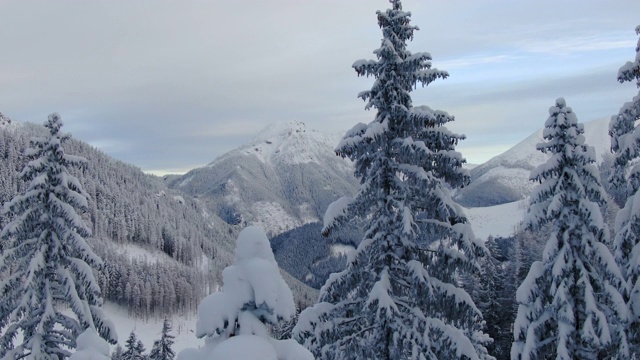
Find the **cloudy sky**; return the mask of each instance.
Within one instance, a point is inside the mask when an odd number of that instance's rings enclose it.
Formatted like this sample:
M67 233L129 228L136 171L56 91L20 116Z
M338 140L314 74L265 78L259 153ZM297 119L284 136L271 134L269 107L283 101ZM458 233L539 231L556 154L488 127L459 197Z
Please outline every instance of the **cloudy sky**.
M358 122L370 122L374 116L355 95L371 86L372 78L358 78L350 65L356 60L373 57L372 52L379 45L381 36L374 11L389 7L387 0L171 0L51 1L0 0L0 111L17 121L44 122L48 113L60 112L68 132L119 159L156 173L181 172L205 164L245 142L274 121L301 120L310 128L329 133L345 131ZM421 27L409 49L432 53L434 67L450 72L450 77L413 92L414 105L425 105L454 114L457 120L449 127L468 136L458 148L471 163L481 163L512 146L542 126L555 99L562 95L583 122L607 118L638 93L634 85L616 83L617 68L634 58L638 38L633 29L640 24L640 0L404 0L404 9L412 12L413 24Z

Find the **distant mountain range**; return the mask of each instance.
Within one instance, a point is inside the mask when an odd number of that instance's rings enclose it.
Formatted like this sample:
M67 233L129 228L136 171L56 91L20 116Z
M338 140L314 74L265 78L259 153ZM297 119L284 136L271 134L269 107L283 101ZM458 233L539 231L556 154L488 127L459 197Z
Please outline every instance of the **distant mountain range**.
M456 192L455 200L465 207L483 207L503 204L520 200L529 196L536 184L528 180L531 170L548 160L548 156L535 149L537 144L543 142L542 128L505 152L470 170L471 182L468 186ZM605 155L610 153L610 138L608 134L609 119L604 119L590 122L584 124L585 132L585 140L587 145L594 146L598 164L602 162Z

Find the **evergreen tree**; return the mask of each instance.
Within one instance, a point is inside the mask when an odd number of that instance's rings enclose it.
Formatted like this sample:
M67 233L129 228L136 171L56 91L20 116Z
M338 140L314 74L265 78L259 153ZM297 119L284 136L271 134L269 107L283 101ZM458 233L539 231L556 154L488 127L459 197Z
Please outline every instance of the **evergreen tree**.
M163 324L162 333L160 339L155 341L149 357L152 360L173 360L175 356L174 352L171 348L174 342L174 336L168 333L171 331L171 326L168 320L165 317Z
M111 359L114 360L122 360L124 359L123 354L123 348L118 344L114 350L111 355Z
M501 255L495 238L490 237L485 244L490 254L480 260L480 266L481 270L473 274L469 292L475 304L484 316L486 333L494 340L487 348L497 359L504 359L509 357L512 340L511 326L515 318L515 308L513 299L515 294L513 267L505 262L506 258Z
M135 347L136 359L139 360L144 360L148 358L148 356L144 354L146 350L145 346L144 345L140 339L138 339L138 340Z
M138 360L142 359L142 357L144 350L144 346L141 342L137 337L133 330L132 330L125 344L125 350L122 354L122 360Z
M612 117L610 124L610 134L612 138L612 150L615 154L614 167L610 180L613 188L626 188L627 197L624 206L616 215L614 245L615 257L627 284L625 295L629 310L628 334L633 354L636 358L640 358L640 194L638 190L640 186L640 167L636 166L629 168L633 161L638 159L640 152L640 130L635 126L635 122L640 119L640 93L630 102L624 104L618 115ZM640 89L640 39L636 48L636 59L632 62L628 62L619 69L618 80L624 82L635 80ZM635 31L640 36L640 25Z
M11 119L7 117L0 112L0 126L4 126L3 127L8 125L11 124Z
M635 121L640 119L640 94L633 98L633 100L624 104L617 115L612 116L609 127L609 133L611 137L611 149L616 154L614 164L615 171L613 171L610 180L614 186L627 187L628 193L631 195L635 193L640 185L640 175L637 170L632 172L628 179L625 177L626 169L631 161L640 155L640 132L636 130ZM628 62L619 69L617 80L622 83L636 80L638 88L640 88L640 39L636 48L636 59L632 62ZM637 34L640 35L640 25L636 29Z
M45 124L50 133L48 138L34 138L25 153L30 159L20 175L29 185L24 193L16 196L4 206L5 213L13 219L0 234L5 243L0 258L0 273L8 271L11 275L0 283L0 328L6 329L0 338L0 357L10 359L26 357L30 359L60 359L69 356L69 349L75 349L75 339L87 328L95 329L101 337L114 344L117 339L112 324L106 320L101 308L102 302L100 289L94 277L93 270L102 266L102 261L90 248L84 238L90 236L90 231L75 209L82 211L87 210L87 195L78 180L68 172L68 166L81 166L87 161L82 158L65 154L61 144L71 137L60 133L62 123L59 116L53 113ZM23 341L16 345L14 341L19 331L24 335ZM72 314L60 310L70 308Z
M517 290L518 312L514 328L515 341L512 347L512 359L592 359L616 357L625 358L628 354L626 339L623 329L626 313L620 305L623 301L619 291L624 282L610 252L605 244L608 230L603 222L600 205L604 202L604 194L594 162L595 156L593 148L584 144L583 127L564 99L559 98L549 111L550 116L546 122L543 136L546 142L538 144L537 149L551 156L547 162L532 171L531 179L541 183L531 195L531 204L525 220L525 226L535 231L545 224L551 222L552 231L543 252L543 259L533 263L526 278Z
M410 13L402 10L401 0L390 0L392 8L377 14L383 37L381 47L373 52L378 60L358 60L353 66L358 75L374 76L375 82L371 89L358 95L367 102L366 109L377 108L376 118L369 124L358 124L346 134L336 150L338 155L352 159L355 163L355 175L360 179L361 187L355 199L343 198L330 205L325 216L324 236L353 218L360 218L368 222L364 237L343 272L332 275L322 288L319 303L301 313L293 334L319 359L489 359L485 346L491 340L481 331L482 315L466 292L459 287L457 274L478 270L477 256L486 254L486 250L481 242L474 237L460 207L452 201L448 185L455 188L468 182L468 174L461 169L464 159L453 148L464 137L450 132L442 125L455 119L445 112L432 110L427 107L413 107L410 94L417 82L425 86L438 78L446 78L449 74L431 67L429 53L411 53L405 44L412 39L417 27L410 25Z

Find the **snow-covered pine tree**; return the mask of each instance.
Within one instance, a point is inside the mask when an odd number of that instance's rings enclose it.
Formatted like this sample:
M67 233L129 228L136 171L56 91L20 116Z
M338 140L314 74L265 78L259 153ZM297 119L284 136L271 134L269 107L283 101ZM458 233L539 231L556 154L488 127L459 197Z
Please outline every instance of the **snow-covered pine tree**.
M543 260L533 263L526 278L517 290L518 312L514 328L515 341L512 347L511 357L515 360L542 359L589 359L625 357L628 351L623 326L626 319L626 310L619 289L624 285L624 281L605 242L608 231L603 221L600 207L605 195L599 180L599 173L594 165L595 157L593 148L584 144L583 125L578 123L577 117L560 97L550 109L543 134L545 142L537 145L537 149L551 156L547 162L532 171L531 180L541 182L532 194L530 207L524 221L526 227L535 230L550 222L552 226L552 232L543 252Z
M630 177L631 181L627 184L626 170L630 162L640 154L640 131L636 131L635 123L640 117L640 93L632 101L624 104L617 115L612 116L609 126L609 134L611 137L611 148L615 155L614 168L615 168L610 179L614 186L627 187L628 193L634 194L640 185L640 176L637 172L633 172ZM635 81L640 89L640 38L636 50L636 61L628 62L619 69L617 78L620 83ZM640 36L640 25L636 29L636 33Z
M123 355L124 349L118 344L111 354L111 360L123 360Z
M144 360L148 359L148 356L145 354L146 348L140 339L138 339L138 340L135 347L136 359L139 360Z
M0 112L0 127L9 125L10 123L11 125L11 119L7 117Z
M506 271L514 269L512 267L506 268L500 259L505 260L500 253L496 239L490 236L485 244L489 252L489 256L482 258L480 262L481 270L469 277L470 284L464 285L478 308L484 316L485 324L485 332L493 339L493 343L487 346L488 351L498 359L504 359L509 357L512 340L511 326L515 317L514 296L516 286L512 282L513 277Z
M313 360L311 353L294 340L275 340L271 336L266 325L275 325L281 320L287 320L294 316L296 311L291 291L281 276L268 239L261 228L251 226L242 230L237 240L234 264L224 269L222 291L216 292L203 299L198 309L198 318L196 326L196 337L205 338L206 345L198 349L186 349L178 354L178 360L197 360L201 359L218 360L234 359L257 360L269 359L290 360ZM251 351L252 347L262 351Z
M0 340L0 357L4 359L57 359L69 356L69 350L75 348L77 337L87 328L95 329L101 337L113 344L117 340L113 324L105 318L101 308L102 302L100 289L93 275L93 270L101 266L102 261L90 248L84 238L90 235L90 231L75 209L82 211L87 208L87 196L78 180L68 172L67 167L81 165L86 161L82 158L65 154L61 144L71 136L60 133L62 123L58 114L50 114L45 126L50 132L49 138L34 138L25 154L31 159L20 174L28 184L27 190L4 205L4 212L14 219L5 226L0 235L4 242L3 251L0 257L0 273L9 272L9 276L0 283L0 328L5 328ZM14 342L19 332L23 332L24 338L18 345ZM71 310L62 312L67 307Z
M144 353L146 349L144 345L140 339L138 339L134 331L132 330L125 344L125 349L121 356L121 360L143 360L148 358Z
M372 90L361 92L358 96L367 102L366 109L377 108L377 113L370 125L358 124L346 134L336 150L338 155L352 159L355 163L355 175L360 178L361 186L355 199L342 198L330 205L325 215L325 235L356 216L368 222L364 238L350 259L346 271L332 275L323 287L318 304L302 312L294 331L296 338L312 351L318 359L489 359L485 346L491 339L482 332L482 315L466 292L458 286L458 273L478 270L476 257L487 253L484 244L474 237L460 207L452 201L448 185L455 188L467 183L468 175L461 167L465 160L453 148L463 136L452 133L442 125L455 119L445 112L424 107L413 107L410 93L418 82L425 86L438 78L446 78L449 74L431 67L431 55L423 52L413 54L406 48L417 27L410 25L410 13L403 11L400 0L391 0L391 9L376 12L383 35L381 47L374 51L378 60L358 60L353 66L358 75L374 76L375 80Z
M163 324L162 333L160 339L155 341L151 350L149 358L151 360L172 360L175 358L175 354L171 347L174 342L174 336L170 334L171 329L171 325L165 317Z
M616 260L626 281L625 296L629 310L628 335L633 356L640 359L640 191L640 167L637 161L640 154L640 130L635 126L635 122L640 119L640 93L632 101L624 104L617 115L613 116L610 123L611 147L615 155L614 167L610 180L613 186L627 189L627 199L624 206L617 214L615 224L614 250ZM635 81L640 89L640 39L636 48L636 56L635 61L627 63L621 67L618 73L619 82ZM635 31L640 36L640 25Z

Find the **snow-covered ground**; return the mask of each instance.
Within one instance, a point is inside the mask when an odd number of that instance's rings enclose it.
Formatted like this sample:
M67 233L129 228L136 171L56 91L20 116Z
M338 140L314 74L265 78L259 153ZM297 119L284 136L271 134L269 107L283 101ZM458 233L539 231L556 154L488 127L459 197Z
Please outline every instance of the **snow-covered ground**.
M504 237L512 235L518 228L527 210L527 206L528 198L519 201L488 207L465 208L464 210L470 223L475 235L479 238L485 240L490 236L499 236Z
M253 209L256 214L256 220L252 222L252 225L258 226L264 229L272 236L303 225L299 220L288 214L286 210L277 202L260 201L253 204Z
M105 303L104 309L109 319L115 324L119 343L123 348L130 333L133 329L138 339L142 341L148 353L150 351L154 341L160 338L164 318L152 318L147 321L128 316L127 309L112 303ZM197 315L195 313L182 316L173 316L169 318L172 326L171 334L175 337L175 342L173 348L176 353L186 348L196 348L204 344L204 341L197 338L195 334Z

